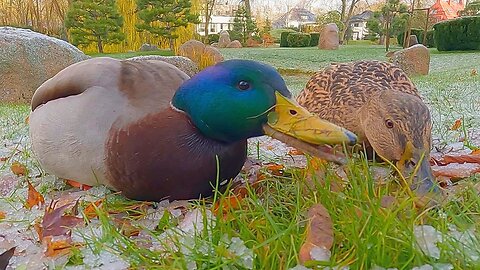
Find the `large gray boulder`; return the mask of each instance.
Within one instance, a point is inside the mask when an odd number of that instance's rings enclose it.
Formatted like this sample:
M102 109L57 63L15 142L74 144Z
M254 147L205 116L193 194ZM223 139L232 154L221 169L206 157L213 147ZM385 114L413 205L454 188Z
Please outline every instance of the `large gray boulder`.
M190 59L186 57L180 56L165 56L153 55L149 55L147 56L141 56L129 58L128 60L137 61L153 60L162 61L166 62L175 66L179 69L186 73L187 75L191 77L200 71L197 64Z
M19 103L30 103L34 91L45 81L66 67L72 64L90 58L74 46L60 39L54 38L29 30L10 27L0 27L0 102Z

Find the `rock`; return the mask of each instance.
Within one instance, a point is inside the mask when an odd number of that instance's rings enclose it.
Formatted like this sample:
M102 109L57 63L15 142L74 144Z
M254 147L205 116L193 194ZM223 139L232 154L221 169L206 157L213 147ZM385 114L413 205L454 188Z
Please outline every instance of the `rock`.
M219 50L211 46L205 46L202 42L195 40L189 40L180 46L179 51L179 55L186 57L190 59L197 64L198 68L203 68L208 66L213 65L224 60L222 55Z
M225 30L223 30L219 33L219 37L218 46L220 48L224 48L228 46L231 42L229 32Z
M164 56L154 55L150 55L148 56L143 56L133 57L126 60L139 61L154 60L166 62L175 66L184 72L189 76L191 77L200 71L197 64L190 59L186 57L180 56Z
M74 46L62 40L44 35L30 30L10 27L0 27L0 102L21 103L30 103L32 97L35 90L44 82L66 67L74 63L90 58Z
M429 51L423 44L418 44L395 52L392 57L391 61L403 70L408 76L423 75L427 75L429 71L430 59Z
M160 49L155 45L154 45L147 43L143 43L145 44L142 44L139 50L140 51L157 51Z
M241 45L240 41L236 40L232 41L225 47L228 48L242 48L242 43Z
M213 43L209 46L217 48L218 47L219 47L218 43Z
M180 46L178 54L181 56L187 57L196 63L200 63L201 57L203 55L205 48L205 44L197 40L189 40Z
M336 24L334 23L329 23L323 28L321 33L320 35L318 47L321 49L326 50L335 50L339 48L339 30Z
M212 46L206 46L204 52L205 57L212 59L214 65L215 64L225 60L224 59L224 58L220 51L216 48Z
M414 45L419 44L418 39L416 35L410 35L409 40L409 47L413 46Z

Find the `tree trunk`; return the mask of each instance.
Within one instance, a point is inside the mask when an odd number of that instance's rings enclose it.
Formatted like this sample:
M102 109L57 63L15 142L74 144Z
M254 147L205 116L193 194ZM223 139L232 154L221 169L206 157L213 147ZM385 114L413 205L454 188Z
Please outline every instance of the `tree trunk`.
M169 39L170 50L174 53L175 53L174 42L174 40L171 36Z
M98 51L99 53L103 53L103 42L100 36L97 36L97 45Z

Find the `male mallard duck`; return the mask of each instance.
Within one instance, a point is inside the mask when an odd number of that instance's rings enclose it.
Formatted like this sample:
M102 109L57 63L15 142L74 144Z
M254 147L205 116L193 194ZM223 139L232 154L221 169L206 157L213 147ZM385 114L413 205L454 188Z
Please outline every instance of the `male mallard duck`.
M408 175L420 163L413 188L423 193L436 187L429 163L431 138L431 120L428 108L422 101L415 86L402 70L390 63L377 61L360 61L351 63L336 63L316 73L308 82L296 100L311 112L315 113L321 118L346 128L357 134L360 142L364 142L383 158L392 161L396 162L403 174Z
M61 178L74 180L85 185L104 184L123 193L127 197L140 200L187 199L210 195L217 180L231 179L238 174L246 159L246 138L268 134L275 135L277 131L311 144L355 143L356 138L353 133L312 115L294 101L281 76L271 67L258 62L241 60L225 61L204 70L191 78L172 65L159 61L122 61L109 58L95 58L69 66L39 87L33 97L29 124L33 149L42 167L47 171Z

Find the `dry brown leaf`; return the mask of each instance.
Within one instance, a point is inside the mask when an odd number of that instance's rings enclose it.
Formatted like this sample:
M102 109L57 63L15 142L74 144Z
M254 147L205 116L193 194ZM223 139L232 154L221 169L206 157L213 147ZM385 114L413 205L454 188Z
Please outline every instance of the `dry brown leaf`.
M45 256L50 257L56 257L56 256L68 254L73 246L71 240L68 238L63 238L58 240L52 241L53 237L51 236L46 236L43 241L46 246Z
M0 220L7 218L6 217L6 213L2 211L0 211Z
M289 150L288 155L293 155L291 156L296 155L304 155L304 153L302 151L295 148L291 148L293 149Z
M283 174L283 172L284 166L280 164L272 163L267 163L265 166L265 167L268 171L274 175L278 176L282 176Z
M13 247L4 252L5 253L0 254L0 269L6 269L8 265L11 258L13 257L14 253L16 247Z
M83 211L84 215L89 219L92 219L98 216L96 209L99 208L102 203L103 203L104 199L103 198L93 202L89 203L85 209Z
M432 168L433 175L437 177L444 176L454 180L470 177L472 175L476 173L480 173L480 164L474 163L465 163L461 164L455 163L451 163L444 166L433 165Z
M471 76L477 76L478 75L478 71L476 69L472 69L471 72Z
M330 250L333 245L334 236L333 233L333 224L329 214L327 210L323 205L319 204L314 204L308 211L308 222L306 230L306 239L303 245L301 246L299 254L299 259L302 264L308 261L313 259L311 252L314 248L322 248L326 250Z
M18 176L23 175L23 176L27 175L27 170L26 166L17 161L15 161L11 164L10 168L13 173Z
M9 158L10 157L6 157L2 156L1 158L0 156L0 161L2 161L3 162L8 160Z
M27 180L28 188L28 195L27 199L26 204L25 206L29 209L36 205L40 205L39 206L45 203L43 195L42 195L35 189L31 183Z
M480 155L480 149L475 149L477 150L473 150L471 154L474 155Z
M138 236L140 232L140 229L132 224L129 220L116 218L113 220L117 227L120 228L120 232L125 236L129 237L134 236Z
M76 202L72 202L57 208L55 208L56 204L52 201L49 206L45 209L45 213L42 222L36 228L38 234L39 234L40 241L49 236L65 236L70 234L71 228L83 223L84 221L83 219L75 216L69 215L64 215L64 213L69 207L73 207Z
M440 162L443 164L458 163L476 163L480 164L480 155L476 154L445 154Z
M455 120L454 124L451 126L450 130L457 130L461 127L463 120L464 119L460 118L456 120Z

